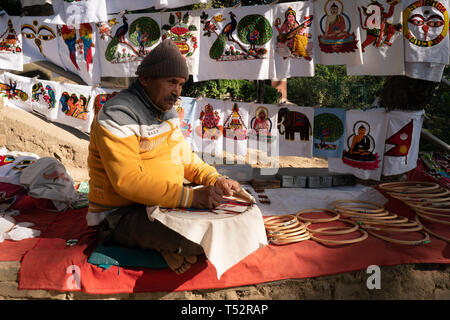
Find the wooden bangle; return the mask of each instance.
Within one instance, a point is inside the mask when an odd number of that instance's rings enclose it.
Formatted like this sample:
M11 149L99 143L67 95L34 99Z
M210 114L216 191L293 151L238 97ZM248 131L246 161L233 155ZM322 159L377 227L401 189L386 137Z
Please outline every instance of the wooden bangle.
M322 222L329 222L337 220L340 218L340 214L334 211L329 209L319 208L313 208L311 209L307 209L298 211L296 214L297 218L302 221L307 222L311 222L315 223ZM326 212L334 214L336 216L329 218L305 218L301 216L302 214L307 213L324 213L322 212Z
M268 237L278 239L290 239L294 237L305 235L307 235L309 234L307 230L306 229L298 231L286 233L272 234L268 234Z
M407 181L403 182L395 182L383 183L378 185L378 188L385 190L395 190L408 188L413 189L421 189L417 191L427 191L434 190L440 188L440 185L436 183L431 182L411 181Z
M406 204L411 205L421 206L442 207L450 207L450 197L446 197L448 198L430 198L422 199L424 198L406 199L402 199Z
M279 225L265 225L266 230L267 230L272 232L285 230L295 228L299 226L300 224L301 223L297 220L293 223L287 224L287 225L282 223Z
M445 237L436 233L437 232L432 231L423 224L420 220L419 216L417 214L415 218L418 224L420 224L425 231L437 238L445 241L449 243L450 243L450 238Z
M337 240L325 239L321 239L316 236L312 233L310 233L310 238L320 243L327 244L348 244L360 242L368 238L368 234L365 230L359 229L358 228L358 233L359 231L362 235L361 237L353 239L347 240Z
M409 219L405 217L399 217L397 216L396 218L391 220L385 219L372 219L364 217L356 219L352 219L354 220L359 224L365 223L368 224L376 224L398 226L410 227L412 225L408 224Z
M433 216L446 217L450 218L450 214L446 214L439 212L440 213L434 212L430 212L430 211L426 209L422 209L416 208L415 210L416 214L418 212L429 215ZM431 210L433 210L432 208Z
M293 224L297 221L297 217L295 215L289 214L290 215L286 215L272 216L263 218L264 224L267 225L274 225L278 226L281 224L286 225Z
M422 227L418 224L415 222L414 222L416 226L407 228L394 228L390 226L381 227L377 226L367 225L362 225L360 226L366 230L373 230L391 232L402 233L410 232L414 232L422 230Z
M401 193L387 192L387 194L394 198L401 199L410 199L423 198L421 199L435 198L447 196L450 194L450 192L446 190L442 191L444 192L436 193L424 193L414 194L416 193L407 194Z
M304 224L299 222L296 223L298 224L289 226L279 228L273 227L266 227L266 230L268 234L279 234L286 233L295 232L303 230L306 230L306 228Z
M343 216L348 217L352 217L356 218L363 217L369 217L375 219L375 218L380 219L389 219L390 213L387 211L382 212L378 213L364 213L342 209L336 208L335 210Z
M283 245L288 244L295 243L311 239L309 234L305 236L298 237L294 239L285 240L269 239L269 243L277 245Z
M312 225L312 223L308 223L306 224L306 228L308 232L313 233L327 235L338 235L350 233L356 231L359 227L357 223L351 220L345 219L339 219L338 221L344 222L353 225L352 227L338 226L325 227L321 228L313 229L307 227L310 225ZM330 231L333 230L335 231Z
M408 245L418 245L430 243L430 241L429 234L423 230L419 231L423 234L424 234L424 238L422 240L414 241L401 240L388 237L380 235L370 230L367 230L368 233L373 236L378 238L392 243Z
M436 218L432 218L428 216L429 215L423 213L419 211L416 211L416 214L423 218L423 219L439 223L447 225L450 225L450 221L438 219Z
M359 200L337 200L332 203L333 207L342 207L346 205L340 205L343 204L349 204L364 205L368 205L372 207L374 207L376 208L371 210L374 211L380 211L380 212L385 210L384 206L374 202Z
M422 206L409 203L406 204L411 207L415 210L417 209L420 210L431 210L443 213L448 212L450 212L450 208L445 208L433 206Z
M383 206L383 208L371 209L371 207L370 206L358 205L342 205L338 206L335 206L335 208L345 210L352 211L369 214L370 213L375 214L384 212L386 210Z

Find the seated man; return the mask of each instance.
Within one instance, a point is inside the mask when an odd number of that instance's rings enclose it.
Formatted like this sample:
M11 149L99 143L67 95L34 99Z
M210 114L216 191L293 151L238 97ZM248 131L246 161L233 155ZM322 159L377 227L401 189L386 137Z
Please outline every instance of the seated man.
M177 273L185 272L203 251L201 246L188 240L165 226L156 220L150 221L147 216L146 207L158 205L171 208L180 207L213 208L221 203L223 195L231 195L241 189L237 182L219 175L215 168L205 163L193 152L181 133L178 115L174 107L181 93L181 89L188 77L188 70L185 60L172 40L166 39L153 49L137 68L137 80L106 103L96 116L91 126L88 163L90 180L89 203L87 222L91 226L100 224L99 228L101 238L126 246L159 250L170 268ZM192 189L183 185L184 178L204 187Z

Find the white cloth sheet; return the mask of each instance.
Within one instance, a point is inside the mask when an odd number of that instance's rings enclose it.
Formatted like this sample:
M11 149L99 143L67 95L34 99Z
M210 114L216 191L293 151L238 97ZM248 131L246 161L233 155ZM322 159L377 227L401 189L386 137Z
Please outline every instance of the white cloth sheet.
M405 70L404 63L404 45L401 27L402 21L402 7L401 3L391 2L393 4L381 3L381 6L373 4L371 0L358 0L357 3L361 24L359 24L359 30L361 38L361 45L363 48L363 64L357 65L347 65L347 75L377 75L381 76L392 75L404 75Z
M186 60L188 66L189 74L198 74L199 60L200 22L200 11L181 11L179 12L165 12L161 13L161 25L162 39L169 38L173 40Z
M384 109L373 109L368 111L356 110L348 110L346 114L346 143L343 154L341 158L329 158L328 162L329 172L350 173L361 179L367 179L380 180L382 171L387 127L387 114Z
M58 44L60 52L60 56L66 70L73 72L84 80L86 84L91 85L100 83L101 69L99 59L100 51L98 51L97 37L96 33L97 31L96 24L84 23L76 27L69 25L58 25L58 32L62 35L58 37Z
M59 82L49 81L36 79L32 79L31 83L32 87L31 102L31 106L32 110L37 112L43 115L48 119L53 121L57 119L58 110L58 106L61 93L61 86Z
M108 19L97 26L98 38L98 54L102 72L102 76L121 77L134 77L136 69L145 56L160 42L161 36L161 31L160 27L161 17L160 13L147 13L141 14L108 15Z
M404 7L403 16L403 25L406 69L405 74L409 77L431 81L440 82L445 65L449 63L450 40L449 39L449 0L431 1L421 1L407 0L402 2Z
M223 126L224 136L224 140L223 145L224 149L228 154L244 156L247 154L248 136L249 109L251 105L247 103L235 102L225 102L224 107L224 122Z
M202 246L209 261L213 264L216 269L218 280L230 268L243 259L260 248L267 245L267 240L263 221L261 213L257 206L253 206L243 213L237 214L215 213L204 211L178 211L171 209L162 209L158 207L147 207L147 213L150 220L155 219L190 240Z
M44 22L57 24L76 25L83 23L94 23L106 20L107 13L106 6L106 0L81 0L69 2L65 0L53 0L53 8L55 13L53 16L46 18Z
M1 89L0 89L3 95L5 104L9 102L13 105L23 110L30 112L31 110L31 78L16 75L11 73L5 72L1 78L0 76L0 83L4 83Z
M201 16L200 61L198 75L194 75L194 81L199 81L215 79L268 79L270 66L270 49L273 32L271 27L272 13L272 6L266 5L259 5L236 8L208 9L204 11L207 16Z
M278 132L279 138L279 149L280 155L289 156L312 157L313 141L314 109L315 108L309 107L289 106L282 106L278 111L278 119L277 119L279 126Z
M207 98L201 98L197 100L193 125L194 131L194 135L192 140L193 150L202 153L203 160L209 164L213 164L215 161L215 157L221 157L223 152L223 134L224 112L224 102L225 101Z
M72 127L84 132L90 132L90 125L93 118L89 114L93 113L92 106L94 106L90 103L92 91L92 87L79 85L69 84L61 84L61 96L57 104L58 108L57 117L55 121Z
M315 39L313 9L313 3L309 2L303 2L281 3L273 6L273 15L272 19L273 33L270 59L274 61L270 65L270 73L269 75L271 79L304 76L314 76L314 55L313 51Z
M49 61L63 68L65 68L60 56L60 52L58 44L58 36L57 25L46 23L44 21L44 17L34 16L24 16L21 20L21 30L23 37L23 63L25 64L45 60ZM65 54L65 51L61 52Z
M14 70L23 71L23 46L21 28L21 18L17 17L9 16L6 13L4 16L0 16L0 69Z
M294 214L303 209L319 208L332 209L332 202L338 200L346 200L351 199L355 200L370 201L383 205L387 202L386 198L374 188L361 185L326 188L311 189L307 188L287 188L265 189L264 192L268 197L271 203L269 204L263 204L258 199L258 195L250 185L243 185L242 187L250 192L252 196L256 198L256 203L263 216L281 215L288 214Z
M424 112L423 110L414 112L408 111L399 111L395 110L388 113L388 123L382 175L388 176L404 173L416 168L419 150L419 145Z
M337 65L360 64L363 62L362 57L360 33L357 27L359 19L356 2L353 0L338 0L334 1L326 0L318 0L314 2L314 15L316 39L314 39L315 53L315 63L327 65Z

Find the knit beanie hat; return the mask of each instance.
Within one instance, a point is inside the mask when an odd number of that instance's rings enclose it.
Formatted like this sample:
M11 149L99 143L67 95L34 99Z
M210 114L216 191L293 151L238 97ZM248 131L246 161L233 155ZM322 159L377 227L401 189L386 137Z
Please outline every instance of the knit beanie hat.
M189 75L188 69L185 58L181 54L178 48L171 39L165 39L152 50L142 61L138 67L136 73L137 76L166 77L176 76L184 78L188 81Z

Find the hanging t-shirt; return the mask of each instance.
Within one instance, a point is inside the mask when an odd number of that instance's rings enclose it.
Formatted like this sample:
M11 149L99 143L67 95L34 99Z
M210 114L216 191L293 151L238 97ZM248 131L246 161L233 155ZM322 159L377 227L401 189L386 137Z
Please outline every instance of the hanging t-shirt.
M189 74L198 74L199 54L200 24L200 20L199 11L183 12L179 11L180 12L165 12L161 14L161 24L162 40L169 37L176 45L185 59L189 70Z
M346 110L341 108L316 108L314 112L313 150L313 155L319 157L327 158L334 157L340 157L342 154L345 142L345 132Z
M250 104L249 115L249 129L248 148L250 149L259 151L258 159L249 158L249 163L257 163L258 161L263 164L273 163L274 158L269 158L264 156L274 157L278 160L279 152L278 145L279 141L277 125L277 118L279 107L275 105L261 104ZM252 151L249 155L251 157L256 157Z
M49 23L71 25L78 25L84 23L94 23L106 20L107 13L106 8L106 0L53 0L53 8L56 15L46 18L45 22Z
M193 125L194 129L194 137L192 141L195 150L202 153L204 162L211 164L219 160L213 159L216 157L221 157L223 148L223 132L224 110L224 102L221 100L206 98L201 98L197 100Z
M312 2L294 2L290 3L282 3L274 6L272 19L273 31L271 54L271 59L275 62L270 65L271 69L270 74L270 79L303 76L314 76L314 62L313 45L315 40L313 18L313 6Z
M58 109L58 104L61 94L61 86L59 82L47 81L46 80L32 79L31 82L32 87L31 102L31 106L32 110L37 112L43 115L48 119L53 121L57 119Z
M209 1L205 0L154 0L154 5L156 9L167 8L176 8L198 3L206 3Z
M92 87L79 85L69 84L61 84L61 95L58 104L58 112L56 122L58 122L72 127L84 132L89 132L92 119L89 113L93 113L92 104L90 103L92 91Z
M392 1L389 3L374 3L370 0L357 0L359 20L359 30L361 37L361 43L363 59L363 64L359 65L347 65L347 75L404 75L404 50L402 32L402 6L400 1Z
M224 142L223 146L228 155L237 155L244 156L247 154L248 136L248 125L250 104L246 103L229 101L224 103L224 115L223 130Z
M383 170L382 174L386 176L401 174L416 168L419 150L419 145L424 112L423 110L414 112L394 110L388 113L388 122L385 151L384 155Z
M191 146L192 150L197 151L196 147L192 142L193 137L194 133L193 131L195 111L196 105L196 99L187 97L180 97L175 106L179 119L180 123L180 129L183 135L186 140Z
M13 70L23 71L23 50L22 35L20 27L21 25L21 18L17 17L9 16L6 13L4 16L0 16L0 69Z
M23 36L24 64L39 61L46 60L64 68L64 65L61 59L59 51L57 26L53 24L45 23L43 17L23 16L21 23L21 31Z
M98 55L102 71L102 76L123 77L134 77L138 66L146 55L160 42L161 35L160 26L160 21L161 17L160 13L148 13L144 14L124 14L108 15L108 19L97 25L98 35L99 35L98 46L99 51Z
M449 63L450 42L448 33L449 33L449 0L431 1L422 1L408 0L403 2L403 28L405 51L406 71L406 75L412 77L432 81L440 81L445 65Z
M314 113L314 108L310 107L290 106L282 106L278 111L277 125L279 138L279 151L281 156L289 156L312 157L313 135Z
M117 0L107 0L106 3L107 14L112 14L119 13L124 10L132 11L136 10L147 9L152 7L160 0L135 0L131 1Z
M89 85L100 83L101 69L100 63L98 63L98 58L96 38L96 24L82 23L77 27L70 25L57 25L58 35L58 42L61 60L65 68L79 76Z
M318 0L314 2L314 18L315 22L316 38L314 43L316 55L315 64L335 65L361 64L363 62L362 58L360 34L357 27L359 19L357 12L357 6L354 0Z
M202 32L200 39L200 62L198 75L194 75L194 81L200 81L214 79L268 79L270 64L270 47L273 34L271 23L272 19L272 6L266 5L233 8L213 9L202 11L200 18Z
M0 77L0 91L4 101L5 105L22 109L26 111L31 111L31 78L20 76L6 72Z
M345 145L342 157L338 158L328 158L328 167L330 172L346 173L350 173L361 179L367 179L380 180L383 166L383 158L385 147L385 141L387 126L387 114L384 109L376 109L367 111L357 110L348 110L346 113L346 124Z

